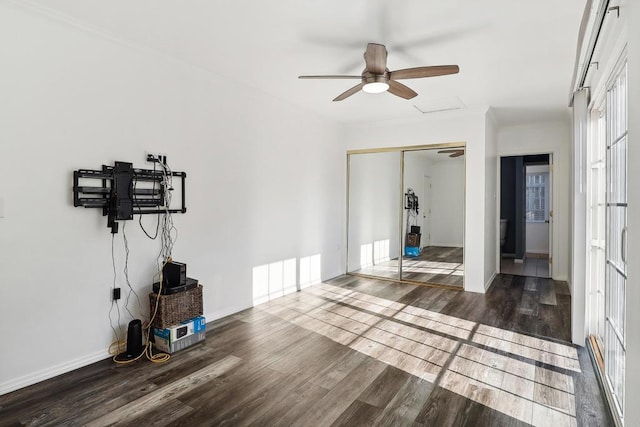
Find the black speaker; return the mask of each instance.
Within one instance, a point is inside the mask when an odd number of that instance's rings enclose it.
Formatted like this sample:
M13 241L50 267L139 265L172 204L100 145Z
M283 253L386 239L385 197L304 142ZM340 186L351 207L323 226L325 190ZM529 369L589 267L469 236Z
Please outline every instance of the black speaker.
M178 262L172 261L165 264L163 268L163 287L168 287L166 288L184 286L186 283L186 264Z
M139 356L143 352L142 335L142 322L138 319L133 319L128 325L127 335L126 352L126 357L130 358L134 358Z

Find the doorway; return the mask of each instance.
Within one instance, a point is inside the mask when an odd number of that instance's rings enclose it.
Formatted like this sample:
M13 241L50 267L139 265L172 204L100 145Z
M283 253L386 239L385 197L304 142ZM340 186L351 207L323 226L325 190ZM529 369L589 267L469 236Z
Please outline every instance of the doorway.
M542 154L500 157L500 234L499 238L500 256L500 273L525 276L548 278L552 277L553 219L552 197L553 181L553 155Z

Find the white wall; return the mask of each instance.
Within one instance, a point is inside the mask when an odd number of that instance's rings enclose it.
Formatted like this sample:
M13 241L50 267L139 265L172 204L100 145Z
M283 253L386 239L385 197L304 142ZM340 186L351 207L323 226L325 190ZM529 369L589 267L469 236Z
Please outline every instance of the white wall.
M427 241L426 232L431 235L431 246L439 246L462 247L464 242L464 157L450 158L447 154L433 155L434 150L428 150L431 159L427 158L426 151L421 151L406 151L404 159L404 189L412 188L420 198L420 212L418 216L418 225L422 225L422 216L425 209L430 209L430 230L422 230L423 234L421 242L423 247ZM428 204L424 199L424 176L429 176L431 184L430 199ZM406 223L406 209L404 219Z
M485 256L484 271L484 278L485 288L489 287L499 268L499 261L500 257L499 252L499 212L497 195L498 189L498 159L497 154L498 140L497 127L492 109L489 109L485 117L485 174L484 209L485 214L484 223L485 232L484 241L484 252Z
M356 149L397 146L410 146L451 142L466 142L465 212L465 291L485 292L484 273L484 239L485 231L484 212L478 213L477 206L484 206L485 184L485 109L431 114L413 120L397 120L378 123L369 123L347 127L347 141L349 149Z
M504 156L552 153L554 166L553 175L553 208L554 212L552 254L553 258L552 277L557 280L567 280L569 268L569 246L570 210L569 206L570 184L570 170L569 153L571 141L571 130L569 116L567 116L567 121L555 122L546 122L500 128L498 132L498 156Z
M400 153L384 152L378 153L350 154L349 177L349 211L348 268L349 272L358 270L362 267L370 265L367 261L374 262L371 257L361 265L363 250L362 245L369 245L370 249L363 252L369 253L376 258L381 258L372 252L375 242L388 241L388 245L383 246L389 250L385 257L393 259L398 258L400 245L399 237L400 203L402 202L401 191Z
M404 171L405 175L405 183L404 190L411 187L419 197L424 194L424 177L428 175L431 179L431 199L428 206L421 196L418 226L422 224L422 214L424 209L430 209L431 237L431 246L463 247L464 234L464 212L465 170L464 157L452 158L442 154L431 160L427 159L424 151L407 151L405 155ZM422 235L422 243L426 242L426 236ZM404 219L406 223L406 209Z
M106 349L113 338L108 318L112 280L111 238L101 211L72 207L72 171L81 168L99 168L116 160L132 161L135 167L144 167L145 148L166 152L172 168L187 172L187 214L173 217L179 233L173 254L175 259L188 263L188 273L204 285L204 309L208 320L252 306L252 268L287 259L321 255L321 278L328 278L344 273L345 175L345 148L343 129L280 101L156 53L95 34L3 2L0 6L0 189L0 199L5 201L5 217L0 219L0 319L5 328L0 359L0 394L106 357ZM146 309L159 243L146 238L133 220L126 227L131 253L129 264L131 282ZM118 286L123 287L123 233L114 236ZM146 225L152 226L153 218L145 218ZM130 320L123 314L122 325Z
M429 174L431 167L431 162L422 151L410 151L404 153L403 180L403 195L406 193L408 188L411 188L419 199L419 212L417 216L410 218L410 225L423 226L423 210L428 208L428 204L424 199L424 176ZM407 231L406 227L408 210L403 208L403 218L402 224L403 230L403 239ZM422 234L420 245L421 249L425 245L426 239L425 230L421 229ZM403 207L405 202L403 198Z
M571 148L571 194L570 259L570 273L569 280L572 297L571 301L572 307L572 340L575 344L584 345L587 336L586 309L586 282L585 278L587 274L586 261L587 246L586 225L587 206L586 195L586 156L587 126L587 111L588 89L583 89L575 93L573 99L573 142Z
M462 247L464 235L464 220L465 168L464 156L456 158L449 158L445 156L442 160L434 161L430 169L432 187L431 196L431 246Z

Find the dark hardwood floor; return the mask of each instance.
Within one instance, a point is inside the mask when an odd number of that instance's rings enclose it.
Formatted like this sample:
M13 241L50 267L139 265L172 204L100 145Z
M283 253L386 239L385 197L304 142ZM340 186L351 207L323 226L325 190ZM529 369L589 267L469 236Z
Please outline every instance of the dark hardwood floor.
M167 364L153 364L145 360L130 366L115 366L109 359L0 397L0 426L37 425L209 425L320 426L324 425L455 426L604 426L611 425L587 351L566 342L570 336L570 296L565 283L544 279L499 275L486 295L343 276L208 324L207 340L174 355Z

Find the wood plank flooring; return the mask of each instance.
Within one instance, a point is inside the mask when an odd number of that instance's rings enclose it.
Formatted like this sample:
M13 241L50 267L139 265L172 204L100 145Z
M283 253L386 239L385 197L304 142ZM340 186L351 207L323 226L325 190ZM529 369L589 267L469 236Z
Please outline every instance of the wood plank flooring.
M207 340L174 355L168 363L157 365L143 360L131 366L115 366L109 359L0 397L0 426L39 425L166 425L189 426L212 425L319 426L525 426L532 425L575 426L612 426L586 349L566 343L570 335L570 297L566 283L546 279L499 275L485 295L343 276L208 324Z
M430 246L424 248L418 256L414 257L403 256L402 261L402 280L406 280L423 283L436 284L462 288L464 280L463 248L457 247L448 247ZM362 268L352 273L397 280L400 276L398 262L398 258L380 262L374 265Z
M464 278L463 248L459 247L448 247L430 246L424 248L418 257L403 257L403 271L402 275L404 280L411 280L419 282L430 283L462 287Z

